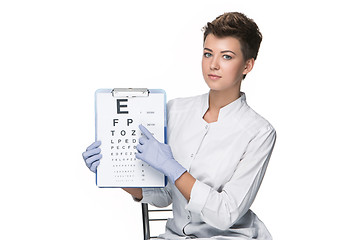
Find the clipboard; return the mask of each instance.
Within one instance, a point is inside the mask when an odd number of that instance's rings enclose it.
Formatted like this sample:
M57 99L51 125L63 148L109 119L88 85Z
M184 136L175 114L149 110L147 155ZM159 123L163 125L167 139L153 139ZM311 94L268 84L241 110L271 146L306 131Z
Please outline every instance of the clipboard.
M133 88L116 88L112 89L98 89L95 93L95 139L101 141L101 151L102 157L96 173L96 185L101 188L106 187L166 187L167 177L155 169L135 156L138 141L142 134L138 127L141 123L151 132L158 141L166 143L166 131L167 127L166 112L166 92L161 89Z

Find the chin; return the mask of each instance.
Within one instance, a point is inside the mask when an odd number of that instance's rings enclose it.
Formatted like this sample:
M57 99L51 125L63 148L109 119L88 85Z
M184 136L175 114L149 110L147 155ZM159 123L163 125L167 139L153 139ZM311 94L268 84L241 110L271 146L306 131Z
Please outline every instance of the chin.
M219 84L212 83L206 82L208 87L210 87L208 88L214 91L220 91L225 89L227 89L223 87L225 86L219 86Z
M227 83L219 81L215 82L216 81L212 81L208 80L210 81L205 81L207 85L211 90L216 91L227 91L231 90L231 91L236 89L240 89L241 85L241 81L239 84L239 82L231 83Z

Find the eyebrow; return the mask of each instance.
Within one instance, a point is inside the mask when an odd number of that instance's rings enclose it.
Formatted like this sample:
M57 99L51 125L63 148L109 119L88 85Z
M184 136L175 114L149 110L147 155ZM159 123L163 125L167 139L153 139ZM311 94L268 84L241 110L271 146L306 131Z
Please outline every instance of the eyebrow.
M225 50L220 52L223 53L229 52L235 55L236 55L233 51L229 50ZM205 48L203 49L211 52L214 52L212 50L208 48Z

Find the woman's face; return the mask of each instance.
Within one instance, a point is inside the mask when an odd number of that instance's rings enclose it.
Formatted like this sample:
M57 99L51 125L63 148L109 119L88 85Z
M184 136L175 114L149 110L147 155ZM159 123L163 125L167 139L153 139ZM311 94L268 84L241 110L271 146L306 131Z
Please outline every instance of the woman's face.
M209 34L206 38L204 44L204 49L202 61L202 70L205 81L210 89L217 91L235 90L239 92L243 75L249 73L241 51L240 41L233 37L227 37L219 38L212 34Z

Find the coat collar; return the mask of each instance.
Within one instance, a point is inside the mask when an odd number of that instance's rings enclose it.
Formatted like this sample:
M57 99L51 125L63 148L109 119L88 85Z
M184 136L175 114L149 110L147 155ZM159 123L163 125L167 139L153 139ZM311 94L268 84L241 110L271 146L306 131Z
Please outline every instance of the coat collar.
M241 96L232 102L221 108L219 114L217 123L218 122L223 120L221 119L225 119L231 115L231 113L236 112L238 112L246 103L246 96L245 92L241 92L240 90ZM203 94L202 99L202 106L201 117L203 117L209 107L209 92L205 94Z

